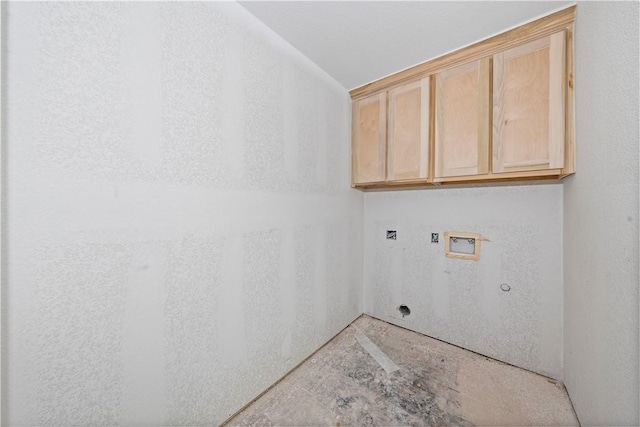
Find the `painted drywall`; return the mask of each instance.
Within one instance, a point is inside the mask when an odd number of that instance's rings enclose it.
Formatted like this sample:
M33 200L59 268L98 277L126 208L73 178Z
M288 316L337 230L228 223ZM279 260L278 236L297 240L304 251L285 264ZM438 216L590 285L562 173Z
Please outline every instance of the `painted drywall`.
M639 273L639 101L639 6L637 2L623 3L580 2L577 8L575 35L575 92L577 173L564 181L564 284L565 290L564 349L564 380L582 425L639 425L639 332L638 323Z
M1 238L4 232L4 223L3 219L4 205L4 198L0 197L0 332L2 330L3 308L4 304L2 284L4 280L3 266L4 262L3 249L4 243ZM4 56L4 41L3 23L5 18L4 5L0 3L0 89L1 99L5 98L4 87L4 82L2 60ZM4 144L0 144L0 196L4 193L4 184L3 150ZM2 358L4 350L3 340L0 338L0 373L4 370L4 366ZM5 108L0 104L0 135L4 135L2 128L4 122L2 116L2 111ZM0 375L0 423L2 419L2 383Z
M557 184L498 187L448 188L425 190L365 193L364 311L372 316L518 366L556 378L562 377L562 186ZM444 234L447 230L478 233L490 240L481 242L480 259L476 261L444 257ZM412 314L403 318L397 308L401 303L409 306ZM386 230L397 230L397 240L386 240ZM439 233L439 244L431 243L431 233ZM510 290L506 292L499 287L503 284L510 285Z
M216 425L278 379L361 313L363 195L349 188L350 103L345 89L235 3L42 2L8 4L6 35L7 96L4 101L6 158L6 276L7 322L2 322L6 351L2 414L7 425Z

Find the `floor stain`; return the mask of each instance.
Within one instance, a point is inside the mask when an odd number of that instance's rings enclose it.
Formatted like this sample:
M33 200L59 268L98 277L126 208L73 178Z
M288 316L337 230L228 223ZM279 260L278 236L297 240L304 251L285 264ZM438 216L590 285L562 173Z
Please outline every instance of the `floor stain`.
M338 410L341 411L345 410L350 408L352 401L353 403L356 399L352 397L341 397L336 400L336 405Z

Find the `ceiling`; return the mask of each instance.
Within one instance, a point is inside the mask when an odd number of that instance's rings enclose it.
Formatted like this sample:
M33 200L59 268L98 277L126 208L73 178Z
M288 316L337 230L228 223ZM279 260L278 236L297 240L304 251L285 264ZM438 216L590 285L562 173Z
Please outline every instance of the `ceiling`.
M443 54L486 38L518 25L574 4L574 1L530 1L516 2L494 1L467 1L463 2L439 1L239 1L246 9L337 80L341 85L350 90Z

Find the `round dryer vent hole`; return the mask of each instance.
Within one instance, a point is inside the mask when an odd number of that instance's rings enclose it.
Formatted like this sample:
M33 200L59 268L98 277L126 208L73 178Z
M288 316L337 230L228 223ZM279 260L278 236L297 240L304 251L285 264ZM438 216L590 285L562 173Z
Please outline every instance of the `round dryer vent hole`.
M404 305L401 305L396 309L399 310L403 317L407 316L411 314L411 311L408 306Z

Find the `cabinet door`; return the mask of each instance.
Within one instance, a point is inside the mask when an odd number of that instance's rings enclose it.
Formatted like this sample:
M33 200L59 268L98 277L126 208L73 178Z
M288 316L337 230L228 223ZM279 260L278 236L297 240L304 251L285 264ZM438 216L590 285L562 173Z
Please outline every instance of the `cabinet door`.
M392 181L419 179L426 179L428 175L429 129L429 84L430 80L428 77L421 80L407 84L389 91L389 122L387 180Z
M443 178L487 174L489 166L490 103L489 99L490 83L490 58L486 58L458 66L440 73L436 75L435 164L435 180L442 180Z
M385 180L386 138L386 92L353 102L353 109L352 175L353 184L375 182L381 182Z
M547 37L516 47L495 55L493 59L493 171L495 173L564 168L565 98L565 31Z

